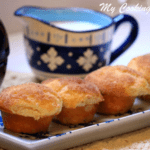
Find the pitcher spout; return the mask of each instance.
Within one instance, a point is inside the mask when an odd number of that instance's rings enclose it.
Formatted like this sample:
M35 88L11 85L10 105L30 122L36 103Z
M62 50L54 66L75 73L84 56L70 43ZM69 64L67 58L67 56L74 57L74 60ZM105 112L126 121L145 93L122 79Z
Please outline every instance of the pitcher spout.
M24 20L22 21L26 21L27 20L23 18L28 18L35 19L39 21L43 22L47 24L49 24L49 21L46 20L47 13L46 9L43 9L39 7L28 6L25 6L18 8L14 13L15 16L20 17L22 17L20 18Z

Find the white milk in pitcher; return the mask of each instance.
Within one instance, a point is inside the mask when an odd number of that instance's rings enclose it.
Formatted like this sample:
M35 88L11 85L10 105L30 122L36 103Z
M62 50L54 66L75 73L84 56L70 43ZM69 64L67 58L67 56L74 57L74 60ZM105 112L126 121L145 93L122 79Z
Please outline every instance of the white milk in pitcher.
M67 30L72 31L82 32L83 31L87 31L99 29L102 27L98 24L93 23L84 21L67 21L65 22L51 22L51 24L56 26L57 27Z

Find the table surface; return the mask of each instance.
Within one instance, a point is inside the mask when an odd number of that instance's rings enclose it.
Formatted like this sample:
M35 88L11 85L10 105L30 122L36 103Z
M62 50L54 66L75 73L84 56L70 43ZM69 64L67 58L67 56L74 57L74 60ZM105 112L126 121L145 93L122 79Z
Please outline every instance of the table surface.
M133 16L138 21L139 25L139 34L136 40L129 49L125 52L112 63L111 65L127 65L131 59L137 56L142 55L149 53L150 53L150 33L149 35L150 22L149 17L150 19L150 14L146 14L145 12L130 12L129 14ZM18 32L18 33L8 35L9 39L10 49L10 54L8 58L7 72L8 71L26 73L31 73L31 70L26 58L25 49L23 39L23 33ZM119 28L114 36L113 42L112 45L112 49L114 49L119 46L121 42L126 38L124 38L128 33L129 29L129 25L128 24L124 24ZM102 147L103 144L114 143L114 144L119 142L120 137L117 137L112 140L111 141L107 140L103 143L104 142L99 143L97 142L87 146L76 148L74 149L77 150L82 150L80 149L89 150L96 150L98 149L98 145ZM147 136L142 136L147 134L148 133L150 137L150 128L142 130L139 132L131 133L128 139L127 140L127 136L123 137L125 141L130 140L132 140L131 137L133 137L133 142L137 142L135 137L138 135L140 137L144 137L144 139L137 138L137 139L142 141L148 139L145 137ZM147 142L150 149L150 139L149 137L149 142ZM143 148L138 148L141 149Z

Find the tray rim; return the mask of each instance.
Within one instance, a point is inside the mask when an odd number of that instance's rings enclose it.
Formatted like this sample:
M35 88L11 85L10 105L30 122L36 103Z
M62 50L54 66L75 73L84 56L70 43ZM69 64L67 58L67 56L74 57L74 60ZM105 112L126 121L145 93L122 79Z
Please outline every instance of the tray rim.
M34 149L38 150L43 149L43 147L50 150L58 149L59 150L72 147L77 146L98 140L103 139L117 135L124 133L125 133L139 129L145 127L150 126L150 121L147 122L145 123L146 120L150 119L150 109L147 109L147 110L139 112L129 115L125 116L115 119L111 119L107 121L99 123L78 129L73 130L59 135L55 135L51 137L47 137L47 138L33 141L31 140L23 140L18 137L16 137L7 133L1 132L0 133L0 138L5 144L6 142L6 140L15 146L15 149L19 148L26 149L34 150ZM86 136L93 135L90 133L99 133L99 134L104 131L101 131L105 129L109 130L110 127L115 127L116 125L120 127L118 128L125 126L125 125L129 125L128 130L123 130L125 131L118 129L121 130L114 135L110 134L109 134L104 137L104 135L102 136L97 136L93 138L95 139L89 138L88 138L83 141L79 141L79 143L78 144L74 144L71 140L78 140L77 138L80 133L80 135L82 138L86 138ZM134 121L137 122L137 121L141 122L143 120L145 121L141 123L140 125L136 124L136 127L133 128L133 125L131 125ZM65 143L67 139L68 145L63 145L64 141ZM61 144L61 145L63 147L57 146ZM3 143L1 142L0 142L1 145Z

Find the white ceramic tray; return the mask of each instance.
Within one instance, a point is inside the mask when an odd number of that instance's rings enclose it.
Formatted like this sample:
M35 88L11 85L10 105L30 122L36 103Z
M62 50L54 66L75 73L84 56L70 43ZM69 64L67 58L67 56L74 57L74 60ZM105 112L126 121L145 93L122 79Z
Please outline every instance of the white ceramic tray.
M9 130L4 129L2 119L0 115L0 143L1 147L8 149L21 150L60 150L69 148L77 146L98 140L114 136L136 130L150 125L150 108L149 103L136 99L133 108L127 113L123 115L113 116L109 116L95 115L94 121L92 123L88 124L81 125L75 126L64 126L55 122L54 122L50 125L48 133L42 134L31 135L25 134L17 134L7 131Z

